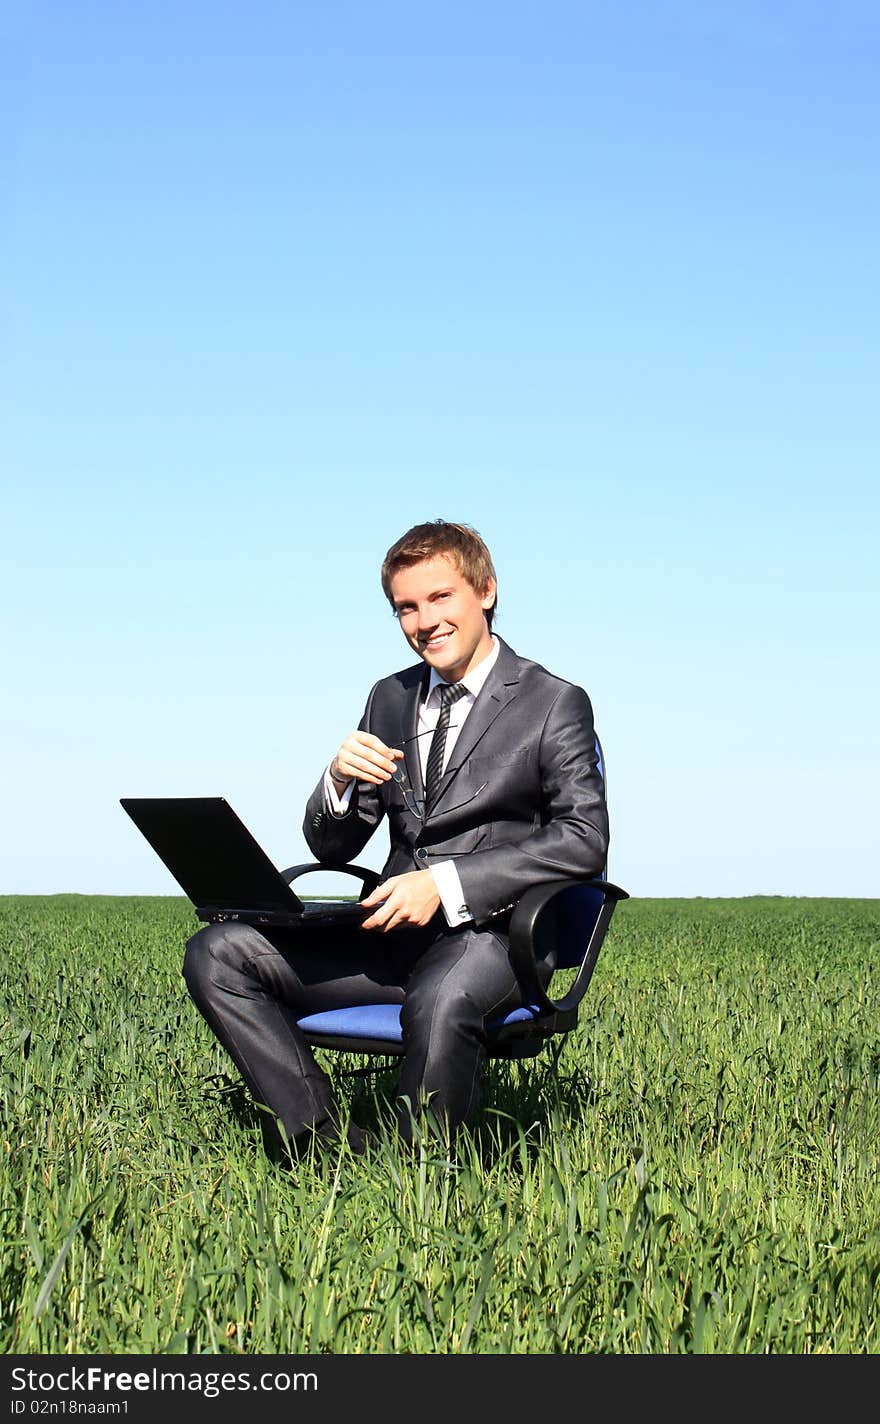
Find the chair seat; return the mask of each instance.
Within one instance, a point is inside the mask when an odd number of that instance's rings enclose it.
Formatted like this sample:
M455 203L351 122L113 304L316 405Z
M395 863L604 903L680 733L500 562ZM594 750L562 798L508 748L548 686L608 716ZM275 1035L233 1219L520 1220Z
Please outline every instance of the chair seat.
M299 1026L307 1035L370 1040L399 1046L403 1043L400 1022L400 1005L379 1004L377 1005L353 1006L310 1014L298 1020ZM540 1014L536 1005L514 1009L503 1017L490 1021L487 1027L490 1033L510 1024L534 1021Z

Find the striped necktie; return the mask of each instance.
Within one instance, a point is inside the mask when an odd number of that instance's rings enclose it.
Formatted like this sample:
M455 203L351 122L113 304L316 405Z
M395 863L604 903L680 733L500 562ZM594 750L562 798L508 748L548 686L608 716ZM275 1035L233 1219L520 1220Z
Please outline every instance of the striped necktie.
M429 806L438 792L443 770L443 761L446 739L450 718L451 705L465 694L467 690L462 684L446 684L440 685L441 710L430 746L426 770L426 802Z

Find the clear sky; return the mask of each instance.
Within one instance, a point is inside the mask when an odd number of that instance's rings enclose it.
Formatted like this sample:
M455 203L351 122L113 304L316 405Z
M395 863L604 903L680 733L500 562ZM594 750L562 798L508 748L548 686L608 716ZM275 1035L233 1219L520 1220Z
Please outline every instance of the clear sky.
M625 4L247 0L50 0L0 4L0 453L3 487L0 893L181 893L118 804L120 795L225 795L280 867L309 858L301 830L304 801L379 677L413 661L379 589L384 550L413 522L439 517L472 523L492 547L500 582L497 630L515 649L588 689L607 760L612 842L608 873L635 896L880 895L877 648L880 413L879 7L854 0L635 0ZM380 867L388 840L381 828L360 860Z

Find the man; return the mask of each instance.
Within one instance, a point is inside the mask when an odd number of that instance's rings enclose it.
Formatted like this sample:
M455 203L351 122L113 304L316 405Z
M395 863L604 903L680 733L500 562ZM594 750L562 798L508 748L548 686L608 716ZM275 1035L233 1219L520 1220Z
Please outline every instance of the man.
M473 1118L485 1052L485 1022L522 1004L524 995L509 962L507 933L511 909L530 884L602 872L607 857L608 821L589 698L583 690L517 654L492 631L498 593L489 549L472 527L438 520L413 527L391 546L382 565L381 585L419 662L374 684L358 729L344 740L308 801L303 831L316 859L341 864L355 859L384 817L389 819L390 851L378 887L361 902L370 912L360 927L312 934L258 929L230 922L204 927L189 941L183 972L196 1005L238 1066L254 1096L277 1117L294 1149L336 1142L342 1126L329 1083L296 1023L305 1014L355 1003L400 1003L404 1049L398 1088L399 1128L406 1139L425 1105L450 1131ZM365 1134L351 1123L346 1135L353 1150L363 1150ZM554 966L541 965L546 983Z

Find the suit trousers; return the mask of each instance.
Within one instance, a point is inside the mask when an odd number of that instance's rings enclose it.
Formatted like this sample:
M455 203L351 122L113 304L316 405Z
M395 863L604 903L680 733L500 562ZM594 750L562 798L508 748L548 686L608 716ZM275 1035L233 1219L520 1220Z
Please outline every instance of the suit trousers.
M252 1095L282 1123L289 1140L303 1139L314 1130L331 1139L337 1132L337 1113L329 1077L319 1065L296 1020L307 1014L355 1004L400 1004L404 1051L398 1085L398 1126L405 1138L411 1137L411 1115L428 1101L434 1114L452 1128L473 1118L486 1051L485 1021L523 1005L524 995L510 964L505 920L492 930L472 925L448 929L439 914L426 928L399 928L385 933L349 927L315 930L258 929L241 923L226 922L205 926L188 941L182 973L196 1006L241 1073ZM540 977L549 978L549 962Z

